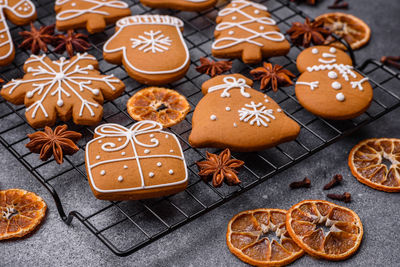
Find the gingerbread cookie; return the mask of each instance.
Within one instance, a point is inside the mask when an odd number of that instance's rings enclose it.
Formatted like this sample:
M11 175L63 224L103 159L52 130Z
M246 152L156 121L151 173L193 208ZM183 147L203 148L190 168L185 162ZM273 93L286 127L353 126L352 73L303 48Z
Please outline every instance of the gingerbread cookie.
M205 96L199 102L193 114L192 125L192 131L189 137L190 144L194 147L206 147L229 148L235 151L257 151L265 149L296 138L300 131L299 125L285 114L276 102L264 94L251 88L253 82L240 74L232 74L218 76L207 81L202 86L202 91Z
M190 64L190 59L189 52L182 36L183 22L179 19L175 17L164 15L142 15L123 18L117 22L116 32L105 44L103 50L104 59L114 64L124 64L126 70L131 77L144 84L155 85L167 84L180 79L184 76L188 69Z
M56 29L63 31L70 29L86 28L89 33L93 33L102 32L108 24L112 24L121 18L131 15L131 12L127 3L117 0L57 0L55 4L55 10L57 14L56 19Z
M174 9L186 11L201 11L209 8L214 6L216 4L217 0L172 0L168 1L162 0L140 0L141 3L146 6L153 8Z
M94 139L89 142L86 147L86 167L90 185L94 194L98 199L117 200L128 200L159 197L176 193L185 189L187 185L187 170L183 152L177 137L173 134L162 130L162 125L153 121L143 121L135 123L129 129L117 124L105 124L98 126L95 131Z
M11 35L6 20L12 21L11 22L16 25L25 25L35 20L37 15L35 6L31 1L27 0L2 0L0 3L0 66L4 66L10 64L14 60L15 54L15 50Z
M298 70L302 73L296 82L295 91L300 104L306 109L312 113L327 119L340 120L355 118L364 112L369 106L373 97L373 91L368 79L353 69L351 58L343 51L334 47L324 46L315 46L304 50L299 55L297 59L297 64Z
M219 12L216 20L217 24L214 34L216 38L212 45L212 52L213 56L221 58L242 58L244 63L257 63L261 61L263 57L279 56L288 54L291 46L282 33L280 33L275 21L271 17L266 7L260 4L249 1L241 0L234 0Z
M102 104L105 99L113 99L119 96L123 91L125 87L123 83L112 75L101 75L98 70L98 61L91 55L84 53L75 56L68 60L63 57L56 61L53 61L44 55L32 55L25 63L24 68L25 74L22 79L12 80L1 88L1 94L6 100L16 104L25 104L26 108L25 116L29 124L35 128L53 125L56 121L57 117L64 121L68 121L72 117L75 124L90 125L95 125L102 119L103 111Z

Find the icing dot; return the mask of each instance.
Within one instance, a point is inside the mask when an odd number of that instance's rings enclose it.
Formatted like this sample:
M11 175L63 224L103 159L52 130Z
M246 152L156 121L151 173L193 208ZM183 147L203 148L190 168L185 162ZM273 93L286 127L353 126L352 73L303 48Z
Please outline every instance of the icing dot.
M229 35L233 35L234 33L234 31L229 31L228 33Z
M76 6L76 3L72 3L71 6L74 7Z
M150 137L153 138L154 136L154 134L150 134Z
M330 53L336 53L336 48L332 47L329 49Z
M336 95L336 99L341 102L343 102L345 99L345 97L343 93L339 93Z
M267 103L270 101L267 99L263 100Z
M328 77L332 79L336 79L338 77L336 72L335 71L331 71L328 73Z
M277 112L282 112L282 110L281 109L277 109Z
M122 176L120 176L117 178L119 182L122 182L124 180Z
M122 141L122 138L118 138L118 141Z
M96 157L97 161L98 160L101 158L98 154Z
M331 86L332 86L333 89L337 90L341 89L342 86L341 85L339 82L335 81L336 82L333 82Z
M102 143L102 140L99 140L98 143Z
M126 155L126 152L121 152L122 157L123 156Z
M59 99L57 102L57 105L60 107L62 107L64 104L63 100Z
M226 111L230 111L232 109L230 107L226 107L225 109Z
M256 14L259 14L261 12L258 10L254 10L255 15Z
M210 116L210 118L213 122L214 121L217 119L216 114L215 116L214 114Z
M313 54L318 54L318 49L317 48L313 48L312 51Z
M34 97L33 96L33 92L32 91L28 91L26 95L28 98Z
M146 154L150 153L150 150L149 149L145 149L144 152Z
M169 137L168 133L167 135L166 133L165 138L168 139Z
M101 170L100 175L104 176L106 172L104 171L106 170Z
M235 123L233 123L233 126L236 128L239 126Z
M149 175L150 178L154 177L154 173L152 172L150 172Z
M154 138L153 137L150 141L154 143L158 142L156 141L158 140Z
M174 172L171 168L169 171L170 176L171 175L175 173Z
M1 33L0 38L4 38L4 35L2 34Z
M33 67L28 67L27 71L30 72L34 71L33 70Z
M162 166L162 163L161 162L157 162L157 166L160 167Z
M123 166L124 169L128 169L128 166L126 165Z
M93 94L97 96L97 94L98 96L100 92L99 89L94 89L93 92Z
M172 153L175 151L171 149L169 152Z
M88 69L91 70L95 69L94 68L93 65L88 65Z
M233 5L232 3L232 7L236 7L238 5L234 3Z
M232 20L236 20L237 18L238 17L234 16L233 15Z
M264 26L260 26L259 29L260 30L264 30L265 29Z

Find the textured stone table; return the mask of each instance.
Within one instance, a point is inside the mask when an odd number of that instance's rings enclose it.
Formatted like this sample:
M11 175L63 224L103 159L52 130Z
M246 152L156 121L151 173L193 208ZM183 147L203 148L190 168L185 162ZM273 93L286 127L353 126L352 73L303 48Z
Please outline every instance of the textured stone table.
M240 266L244 265L228 251L225 242L226 224L233 215L243 210L265 207L286 209L301 200L309 198L325 199L325 193L320 189L335 173L342 173L345 180L343 185L333 190L338 192L349 191L353 194L353 202L347 205L358 213L364 224L364 240L357 254L348 260L340 263L326 262L305 256L295 262L294 266L374 266L398 266L400 261L399 230L400 194L390 194L374 190L357 182L352 176L347 166L347 156L350 148L362 139L372 137L400 137L400 110L397 109L353 134L282 173L275 176L240 196L126 258L120 258L114 255L83 226L75 221L72 226L67 226L60 220L51 196L13 156L0 146L0 189L19 187L33 191L43 196L49 206L49 212L46 221L35 235L27 239L0 243L0 266L155 266ZM370 45L355 53L359 62L370 57L379 58L383 55L399 55L400 33L400 1L349 0L350 10L344 11L352 13L366 21L371 27L373 33ZM302 179L305 175L312 179L313 185L312 189L289 190L288 184L294 180ZM333 1L325 0L317 7L309 7L302 4L300 8L312 16L327 12L327 6ZM70 192L71 198L79 199L78 193Z

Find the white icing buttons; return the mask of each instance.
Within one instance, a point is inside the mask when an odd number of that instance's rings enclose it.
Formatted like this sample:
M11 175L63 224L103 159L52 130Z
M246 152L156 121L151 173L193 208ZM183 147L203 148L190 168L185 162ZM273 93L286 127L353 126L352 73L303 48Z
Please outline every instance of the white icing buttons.
M345 97L343 93L339 93L336 95L336 99L341 102L343 102L345 99Z
M328 77L332 79L336 79L338 76L336 72L335 71L331 71L328 73Z
M162 163L161 162L157 162L157 166L160 167L162 166Z
M128 166L126 165L122 166L125 168L123 169L128 169Z
M100 175L104 176L106 174L105 170L101 170Z
M149 149L145 149L144 152L146 154L150 153L150 150Z
M175 173L174 172L171 168L169 171L170 176L171 175Z
M154 136L154 134L150 134L150 138L153 138Z
M119 140L121 143L122 139L123 138L118 138L118 142Z
M154 173L152 172L150 172L149 175L150 178L154 177Z
M214 114L210 116L210 118L213 122L214 121L217 119L216 114L215 116Z
M336 48L332 47L329 49L330 53L336 53Z
M255 15L256 14L259 14L261 12L258 10L254 10Z
M282 112L282 110L281 109L277 109L277 112Z
M233 15L232 20L236 20L237 18L238 17L234 16Z
M239 126L235 123L233 123L233 126L236 128Z
M98 143L102 143L102 140L99 140Z
M165 138L168 139L169 137L168 133L167 135L166 133Z
M124 180L122 176L120 176L117 178L119 182L122 182Z
M342 84L336 81L334 82L333 82L331 86L332 86L333 89L337 90L341 89L342 86L340 85Z
M229 35L233 35L234 34L234 30L233 32L232 30L228 32Z
M96 157L97 161L98 160L101 158L98 154Z
M317 48L313 48L312 50L312 54L318 54L318 52L319 52Z
M122 157L123 156L126 155L126 152L121 152Z
M225 109L226 111L230 111L232 109L230 107L226 107Z
M264 26L260 26L259 29L260 31L261 29L261 31L265 29Z
M175 151L171 149L169 152L172 153Z

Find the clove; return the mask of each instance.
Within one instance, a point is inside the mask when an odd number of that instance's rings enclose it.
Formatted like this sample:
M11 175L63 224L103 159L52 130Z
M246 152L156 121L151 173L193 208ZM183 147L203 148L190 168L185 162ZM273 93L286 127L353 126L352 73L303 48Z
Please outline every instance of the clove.
M331 199L336 200L342 201L346 203L352 202L351 201L351 194L348 192L346 192L342 194L327 194L327 197Z
M347 2L340 3L344 0L335 0L333 4L327 7L330 9L348 9L349 5Z
M323 190L328 190L339 184L340 184L343 179L343 176L339 174L337 174L333 176L332 180L323 187Z
M311 180L309 178L305 177L302 181L299 181L293 182L289 185L291 189L306 188L310 188L311 186Z
M400 56L383 56L380 61L383 63L383 64L392 66L398 69L400 69Z

